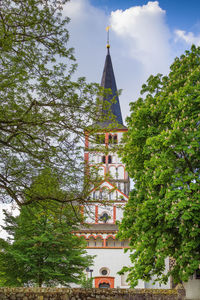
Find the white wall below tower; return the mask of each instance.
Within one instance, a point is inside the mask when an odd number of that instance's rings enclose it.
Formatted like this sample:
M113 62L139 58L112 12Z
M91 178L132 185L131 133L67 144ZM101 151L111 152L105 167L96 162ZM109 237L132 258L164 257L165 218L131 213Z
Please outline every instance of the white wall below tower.
M107 268L109 271L108 276L113 277L115 278L114 283L114 287L117 288L117 287L122 288L127 288L130 286L127 284L123 286L121 281L121 276L116 273L121 270L123 266L129 266L130 264L129 253L124 253L124 249L87 249L87 253L90 255L97 255L94 259L94 265L89 268L94 269L92 274L93 278L103 275L99 272L103 267ZM143 289L144 285L140 287Z
M102 276L101 271L102 268L106 268L110 271L109 272L106 276L113 277L114 277L114 288L129 288L129 284L126 282L125 278L126 276L121 275L117 274L122 268L124 266L131 266L130 258L129 257L130 253L129 251L125 253L124 254L124 249L114 248L116 249L104 249L100 248L102 249L86 249L88 254L91 255L97 255L94 259L94 265L89 268L93 270L92 276L93 278L97 277ZM166 284L159 284L157 281L154 285L153 279L149 282L145 282L141 280L140 279L136 288L154 288L169 289L170 287L170 281ZM168 265L168 260L166 260L166 269Z

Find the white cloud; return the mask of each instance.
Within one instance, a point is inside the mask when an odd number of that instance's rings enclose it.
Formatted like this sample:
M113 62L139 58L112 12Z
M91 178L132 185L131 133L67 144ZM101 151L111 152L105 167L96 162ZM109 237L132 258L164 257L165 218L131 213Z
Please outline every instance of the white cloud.
M195 36L194 33L190 32L186 33L186 31L182 30L175 30L175 41L183 41L187 43L189 45L196 44L194 45L200 46L200 35Z
M110 33L111 55L118 88L123 90L120 101L124 120L129 113L129 103L136 100L139 96L139 92L142 84L146 81L150 74L163 73L167 73L172 60L170 60L169 30L165 22L165 11L160 8L158 2L150 2L146 5L140 6L135 6L123 11L121 10L113 11L109 16L102 10L95 7L87 0L73 0L67 4L64 11L65 15L70 17L71 21L69 25L70 43L75 49L75 55L77 59L78 67L77 75L86 77L88 81L100 82L103 70L106 53L106 33L105 29L108 24L112 26Z
M169 64L170 53L169 42L169 38L170 36L168 28L165 22L165 11L159 7L159 3L157 1L153 2L149 2L145 5L132 7L124 11L120 10L111 13L111 17L110 19L112 28L121 39L128 45L128 49L132 57L141 62L146 70L152 73L157 72L166 72L167 67Z

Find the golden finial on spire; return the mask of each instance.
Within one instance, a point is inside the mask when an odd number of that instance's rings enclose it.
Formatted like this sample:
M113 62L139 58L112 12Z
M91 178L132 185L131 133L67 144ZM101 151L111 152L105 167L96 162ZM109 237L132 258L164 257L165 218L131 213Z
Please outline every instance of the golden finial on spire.
M109 39L109 32L110 26L108 26L106 27L107 35L107 43L106 47L109 48L110 48Z

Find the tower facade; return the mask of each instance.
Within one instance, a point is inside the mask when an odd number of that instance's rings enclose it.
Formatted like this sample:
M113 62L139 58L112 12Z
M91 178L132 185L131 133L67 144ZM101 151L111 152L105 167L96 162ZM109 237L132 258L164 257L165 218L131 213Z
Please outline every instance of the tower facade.
M89 204L81 209L85 217L85 222L75 234L84 237L87 242L87 252L91 255L95 255L94 264L87 269L87 276L92 276L94 279L93 286L96 288L128 288L129 286L126 280L128 274L120 275L118 273L123 266L131 266L129 252L124 253L124 249L129 247L129 240L119 241L116 236L118 231L117 221L122 220L124 207L127 202L130 188L130 181L124 165L118 156L116 151L122 141L123 134L127 129L123 123L119 99L117 92L117 88L109 49L107 45L107 52L101 84L105 89L110 89L111 93L103 99L102 116L111 116L98 123L98 130L91 140L88 132L85 136L85 151L84 156L88 171L94 166L98 171L98 173L102 180L98 186L91 188ZM140 279L137 288L155 288L159 286L152 285L153 281L146 283ZM161 288L167 288L167 285L162 285Z
M85 238L87 242L87 252L91 255L96 255L94 259L94 265L90 267L91 274L94 280L94 287L99 288L109 287L112 288L117 287L124 288L128 287L126 280L126 275L118 275L117 272L125 265L130 265L129 256L126 252L125 254L123 249L128 247L128 241L119 241L116 237L118 230L116 222L121 220L123 213L123 208L127 201L130 187L130 181L124 165L118 156L116 151L122 140L123 133L128 129L124 126L121 111L119 100L117 93L117 89L110 53L107 45L107 53L102 77L101 86L112 91L111 93L103 99L102 114L105 116L111 112L112 117L105 120L97 124L99 130L91 140L87 133L85 136L85 162L89 168L93 166L97 167L99 176L101 176L102 180L98 187L92 189L90 195L91 203L85 207L83 209L87 226L84 226L76 233Z

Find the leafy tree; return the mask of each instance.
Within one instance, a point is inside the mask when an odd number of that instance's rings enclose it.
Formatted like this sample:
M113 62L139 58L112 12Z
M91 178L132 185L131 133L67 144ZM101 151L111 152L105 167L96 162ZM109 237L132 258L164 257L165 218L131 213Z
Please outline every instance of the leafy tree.
M186 52L171 65L171 70L168 76L157 75L151 76L143 86L141 94L145 93L144 98L139 98L135 103L131 103L131 114L127 121L129 129L124 138L124 144L121 155L128 171L135 184L124 212L124 218L120 225L120 237L124 239L130 239L130 256L133 266L129 268L124 267L123 271L130 271L128 279L133 287L137 284L138 279L149 281L155 274L160 281L167 281L168 276L172 275L175 283L187 280L199 266L200 251L199 226L200 205L199 201L200 197L200 132L199 128L200 122L200 48L192 46L191 50ZM164 275L166 257L174 258L177 263Z
M9 234L8 240L0 239L0 284L3 286L31 286L35 285L39 286L46 285L67 285L70 283L78 283L86 267L92 263L92 256L86 255L85 246L85 241L72 233L80 223L76 217L80 215L77 208L68 204L58 203L50 200L47 202L38 202L34 201L30 205L21 207L19 216L15 217L5 211L5 225L1 227ZM36 179L31 186L31 196L38 193L42 194L42 186L43 192L48 197L48 191L51 195L53 189L55 194L62 194L55 176L46 169L37 179L41 181L39 184Z
M81 278L80 283L82 288L86 288L86 289L94 287L93 286L93 279L92 277L88 278L84 272Z
M83 193L79 193L83 174L81 165L82 155L80 147L80 141L84 134L84 130L88 124L95 123L98 114L98 105L94 102L94 98L99 92L98 86L94 84L87 84L82 77L75 82L72 81L72 75L76 68L74 62L73 49L68 49L67 44L69 37L67 26L69 18L61 16L63 5L67 5L68 0L2 0L0 6L0 99L1 103L0 112L0 179L1 201L15 200L18 205L28 203L23 191L30 187L32 177L38 175L43 168L48 167L62 177L66 192L64 201L70 201L74 199L82 201L86 198L87 184Z

